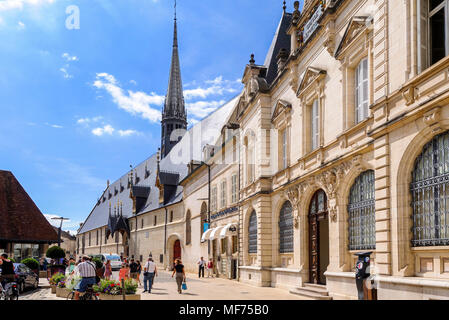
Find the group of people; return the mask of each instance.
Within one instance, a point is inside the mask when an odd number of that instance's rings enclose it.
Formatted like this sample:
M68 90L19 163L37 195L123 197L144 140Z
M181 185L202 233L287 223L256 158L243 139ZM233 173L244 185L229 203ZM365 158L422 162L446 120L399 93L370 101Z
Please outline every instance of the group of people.
M204 260L204 259L202 256L199 261L197 263L199 266L199 278L203 277L204 279L204 271L206 268L207 272L207 276L208 278L211 277L213 278L214 270L214 265L213 260L211 257L209 261Z

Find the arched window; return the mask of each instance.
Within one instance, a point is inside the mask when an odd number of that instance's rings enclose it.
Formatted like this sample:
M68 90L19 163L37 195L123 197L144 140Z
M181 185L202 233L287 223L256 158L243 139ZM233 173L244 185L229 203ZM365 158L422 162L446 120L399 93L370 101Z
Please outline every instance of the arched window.
M375 194L374 171L370 170L363 173L356 179L350 191L348 208L349 220L349 250L362 250L375 249L376 238L375 235Z
M204 202L203 202L201 207L200 220L201 220L200 223L201 230L200 231L200 238L201 238L204 232L204 223L206 223L208 217L208 213L207 204Z
M248 236L249 241L248 242L248 251L250 254L255 253L257 253L257 216L255 211L254 210L251 214L249 221Z
M185 241L186 245L189 245L191 242L191 213L189 209L186 214L186 236Z
M412 244L414 247L425 246L445 246L449 245L449 130L448 132L435 136L424 148L422 152L416 160L412 178L411 189L412 197L413 219L413 237Z
M292 207L290 202L286 201L282 207L280 213L279 222L280 242L279 253L289 253L293 252L293 240L294 236L293 225L293 220Z

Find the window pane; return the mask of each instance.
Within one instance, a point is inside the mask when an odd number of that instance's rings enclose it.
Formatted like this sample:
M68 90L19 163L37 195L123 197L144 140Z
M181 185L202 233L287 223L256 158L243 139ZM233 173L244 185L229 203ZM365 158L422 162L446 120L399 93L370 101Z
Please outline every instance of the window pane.
M280 235L279 233L280 241L280 253L289 253L293 252L293 233L294 235L293 226L293 222L292 207L290 202L286 202L281 209L280 213L279 222L279 229Z
M430 55L431 65L437 62L446 56L446 52L445 41L446 37L445 16L445 8L443 8L429 18L430 36Z
M257 218L256 213L254 210L250 217L249 224L249 233L248 231L249 239L249 253L257 253Z
M431 11L438 7L441 4L445 2L445 0L430 0L429 3L429 11Z

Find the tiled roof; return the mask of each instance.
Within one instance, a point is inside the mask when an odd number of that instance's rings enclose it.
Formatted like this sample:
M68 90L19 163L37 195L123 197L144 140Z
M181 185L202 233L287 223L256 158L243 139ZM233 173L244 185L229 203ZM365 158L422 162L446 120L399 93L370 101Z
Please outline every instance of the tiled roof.
M58 239L57 234L53 228L27 193L12 173L8 171L4 171L0 170L0 220L1 224L0 231L0 240L4 240L13 242L44 243L55 243Z

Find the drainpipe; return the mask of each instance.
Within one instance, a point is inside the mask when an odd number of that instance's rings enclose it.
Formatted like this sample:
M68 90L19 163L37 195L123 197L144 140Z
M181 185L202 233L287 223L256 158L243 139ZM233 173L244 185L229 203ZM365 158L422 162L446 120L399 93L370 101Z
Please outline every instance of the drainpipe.
M164 207L165 211L165 218L164 235L164 252L166 265L168 266L167 261L167 256L166 258L167 252L167 226L168 212L167 207Z

